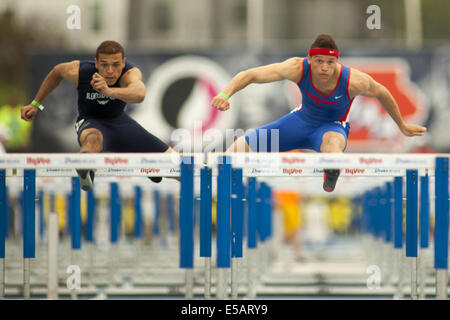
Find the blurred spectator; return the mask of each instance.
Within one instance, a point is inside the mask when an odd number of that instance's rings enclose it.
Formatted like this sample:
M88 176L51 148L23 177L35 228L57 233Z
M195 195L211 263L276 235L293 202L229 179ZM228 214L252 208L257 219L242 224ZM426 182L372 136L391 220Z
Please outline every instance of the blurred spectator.
M9 136L9 132L8 128L4 126L0 123L0 154L6 153L6 151L4 145L4 141L6 141L7 140Z
M18 102L18 97L14 94L12 94L8 103L0 106L0 127L7 131L7 136L0 134L0 141L4 141L4 147L7 152L27 152L29 145L32 126L30 122L21 121L20 110L21 106Z
M280 191L275 193L275 198L277 206L283 215L283 226L284 224L283 232L283 241L291 245L292 247L295 260L299 261L303 261L304 258L302 254L302 250L300 234L301 222L301 199L300 195L296 192L286 191Z

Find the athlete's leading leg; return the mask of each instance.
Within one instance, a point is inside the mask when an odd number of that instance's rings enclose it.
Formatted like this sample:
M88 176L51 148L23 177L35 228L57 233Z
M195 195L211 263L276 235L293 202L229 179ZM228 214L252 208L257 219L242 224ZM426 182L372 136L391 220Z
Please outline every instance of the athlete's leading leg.
M102 151L103 147L103 136L101 132L97 129L93 128L89 128L82 131L80 137L80 142L81 146L79 152L83 153L84 152L94 153L98 153Z
M80 135L80 142L81 146L79 152L82 153L97 153L102 151L103 147L103 136L101 132L97 129L93 128L89 128L82 131ZM94 170L88 169L77 169L76 171L80 178L80 183L82 190L87 191L91 189L92 187L95 175Z
M148 177L150 180L156 183L158 183L162 181L162 177ZM168 149L163 153L175 153L176 151L171 148L172 147L168 147ZM175 177L174 179L179 181L180 179L181 178Z
M341 133L333 131L329 131L324 134L322 138L322 142L320 147L320 151L324 153L342 153L346 146L346 139ZM334 189L338 178L340 173L340 169L324 169L324 178L323 189L328 192L332 192Z
M127 114L123 113L111 122L111 127L114 127L114 133L111 134L110 139L111 143L109 145L107 150L111 150L113 152L128 152L135 153L133 152L146 153L169 153L176 152L164 142L149 132ZM147 177L153 182L158 183L162 181L162 177L158 177ZM179 180L179 178L175 178L174 179Z

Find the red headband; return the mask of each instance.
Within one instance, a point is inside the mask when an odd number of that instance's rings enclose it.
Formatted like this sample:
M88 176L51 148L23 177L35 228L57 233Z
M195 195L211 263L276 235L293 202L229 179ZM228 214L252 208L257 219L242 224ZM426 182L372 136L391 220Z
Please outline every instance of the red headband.
M309 56L318 55L318 54L323 55L327 55L334 56L338 58L339 56L339 52L338 50L321 48L314 48L309 50Z

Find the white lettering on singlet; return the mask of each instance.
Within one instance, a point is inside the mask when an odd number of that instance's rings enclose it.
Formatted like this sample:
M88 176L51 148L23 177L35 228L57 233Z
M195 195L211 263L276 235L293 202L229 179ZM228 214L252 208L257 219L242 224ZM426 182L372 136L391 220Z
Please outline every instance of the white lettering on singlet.
M104 105L110 101L108 100L115 100L115 98L106 96L100 93L96 92L87 92L86 95L86 99L89 100L97 100L98 103L102 105Z

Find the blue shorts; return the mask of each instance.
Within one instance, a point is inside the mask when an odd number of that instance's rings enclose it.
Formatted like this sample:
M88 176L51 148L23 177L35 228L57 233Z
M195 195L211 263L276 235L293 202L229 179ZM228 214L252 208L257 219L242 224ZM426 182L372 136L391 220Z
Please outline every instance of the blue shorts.
M320 152L320 147L322 142L322 138L325 133L329 131L339 132L345 137L347 145L347 140L350 128L350 123L341 121L319 123L313 122L305 117L301 110L296 110L273 122L252 131L245 135L246 141L252 151L261 152L284 152L296 149L311 149Z
M102 152L120 152L135 153L156 152L164 152L168 149L168 145L150 133L124 112L115 118L104 118L100 119L87 117L78 121L75 126L78 137L78 142L80 145L80 136L82 131L89 128L94 128L99 130L103 136L103 148Z

